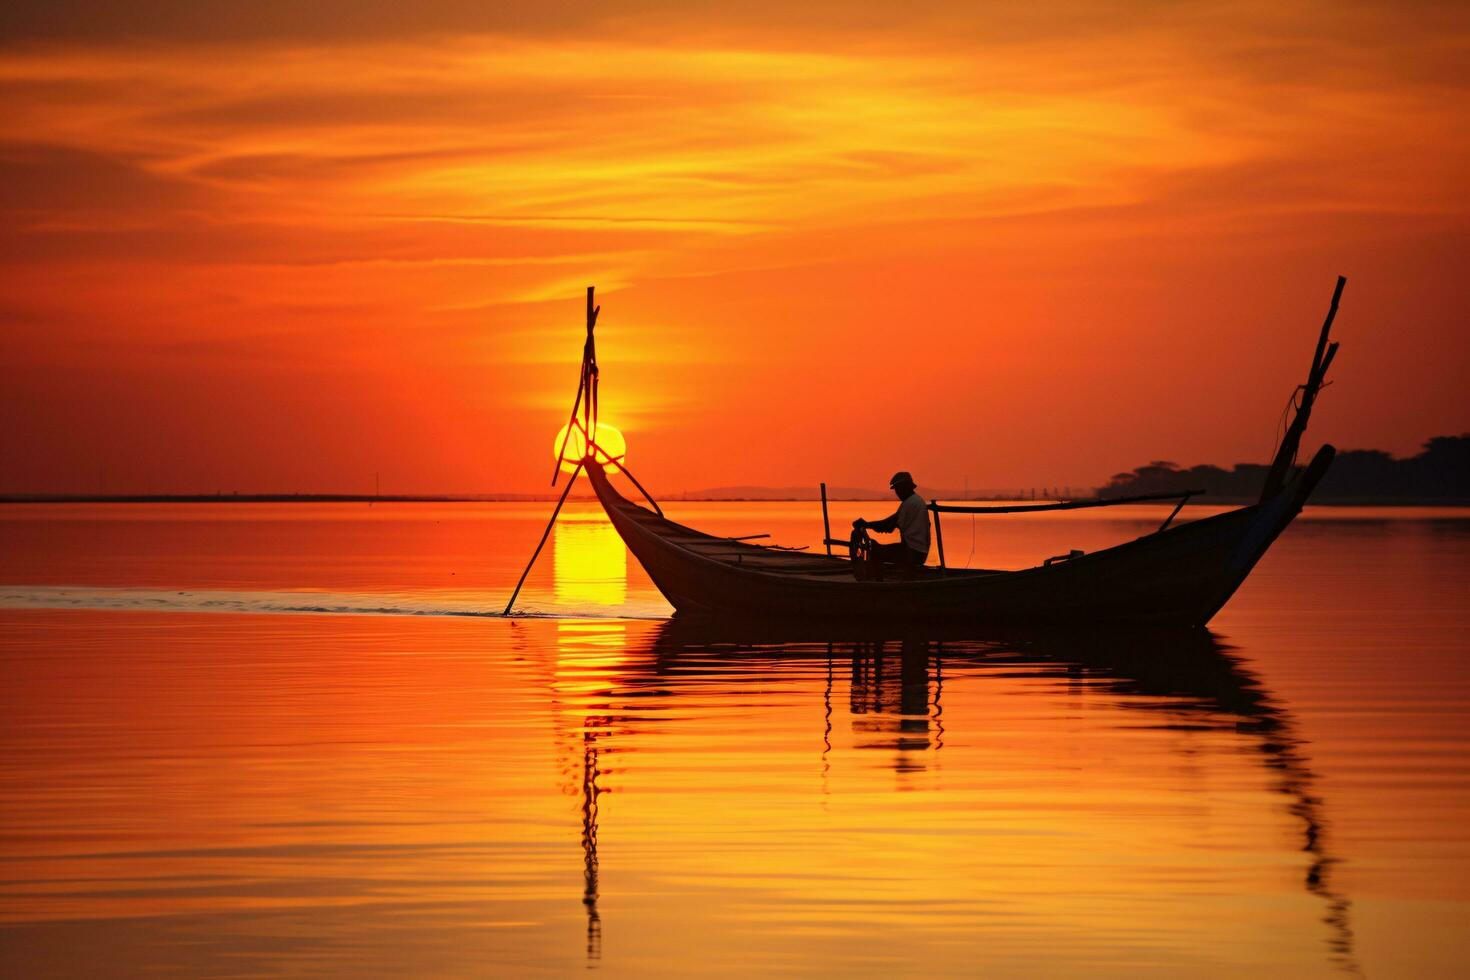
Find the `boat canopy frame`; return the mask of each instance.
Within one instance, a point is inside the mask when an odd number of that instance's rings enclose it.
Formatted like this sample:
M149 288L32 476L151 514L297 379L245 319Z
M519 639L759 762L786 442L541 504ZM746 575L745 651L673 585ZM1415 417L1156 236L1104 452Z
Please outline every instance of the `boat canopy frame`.
M935 537L941 574L948 570L944 552L941 514L952 513L979 515L992 515L1043 512L1095 508L1157 501L1178 500L1177 504L1153 534L1161 533L1169 528L1175 518L1192 497L1204 495L1205 489L1190 489L1178 491L1166 491L1115 498L1103 498L1071 500L1042 504L1015 504L993 505L967 504L944 504L936 500L926 503L926 508L933 516ZM830 537L830 519L828 511L828 500L823 483L822 492L823 527L827 532L825 543L829 556L833 545L851 548L851 541ZM1049 559L1047 563L1079 556L1081 552L1073 552L1067 555Z

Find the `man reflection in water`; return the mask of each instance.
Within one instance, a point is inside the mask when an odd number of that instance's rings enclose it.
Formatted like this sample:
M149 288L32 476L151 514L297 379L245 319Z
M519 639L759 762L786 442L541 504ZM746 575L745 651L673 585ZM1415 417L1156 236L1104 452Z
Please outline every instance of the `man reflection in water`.
M866 577L881 580L883 564L896 565L908 575L913 569L925 565L930 546L930 532L926 502L916 491L916 484L908 471L900 471L891 478L890 487L900 501L899 507L892 515L879 521L870 522L860 518L854 522L853 546L866 537L865 531L870 530L886 533L899 530L901 540L891 544L868 543L869 568Z
M925 640L906 638L901 643L898 677L892 675L886 642L860 643L854 648L850 689L850 711L854 718L854 731L870 737L861 747L875 749L884 748L896 750L893 766L898 773L922 772L928 767L921 753L938 746L931 742L930 727L929 645Z

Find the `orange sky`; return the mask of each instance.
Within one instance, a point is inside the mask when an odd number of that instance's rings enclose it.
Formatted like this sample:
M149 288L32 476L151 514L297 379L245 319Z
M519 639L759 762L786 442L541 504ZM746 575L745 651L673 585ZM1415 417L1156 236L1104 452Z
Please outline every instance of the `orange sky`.
M733 483L880 485L900 466L930 485L993 487L1093 483L1138 462L1267 461L1285 396L1303 376L1336 273L1350 276L1336 335L1344 344L1308 440L1413 453L1424 438L1470 429L1466 394L1470 15L1462 4L957 4L953 5L753 3L718 14L690 4L526 4L498 13L474 4L9 4L0 19L0 196L7 232L0 240L0 491L368 491L378 470L384 492L538 491L550 476L550 443L574 394L584 285L598 285L604 416L626 430L634 472L655 492Z

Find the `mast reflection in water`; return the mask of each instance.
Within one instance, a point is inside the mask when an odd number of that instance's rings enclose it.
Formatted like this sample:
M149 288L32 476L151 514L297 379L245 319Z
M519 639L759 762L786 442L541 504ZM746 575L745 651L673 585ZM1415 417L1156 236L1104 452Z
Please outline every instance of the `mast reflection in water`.
M612 733L614 718L609 713L618 694L618 679L624 666L625 628L622 623L591 621L561 621L557 623L557 662L554 668L550 701L558 739L571 748L564 760L563 772L577 780L576 789L566 789L579 795L582 821L581 844L583 855L583 902L587 917L586 953L590 961L601 958L601 921L598 908L599 888L598 827L600 760L599 741Z

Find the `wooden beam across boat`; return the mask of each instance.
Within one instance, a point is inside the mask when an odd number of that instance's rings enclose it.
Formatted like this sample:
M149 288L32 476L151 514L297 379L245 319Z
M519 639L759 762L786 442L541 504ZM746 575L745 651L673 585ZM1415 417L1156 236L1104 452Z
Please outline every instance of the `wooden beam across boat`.
M1047 504L1005 505L996 506L945 504L931 503L926 506L933 512L942 513L998 514L1081 509L1163 500L1171 500L1203 495L1206 491L1202 489L1160 492L1116 498L1100 498L1069 501Z

